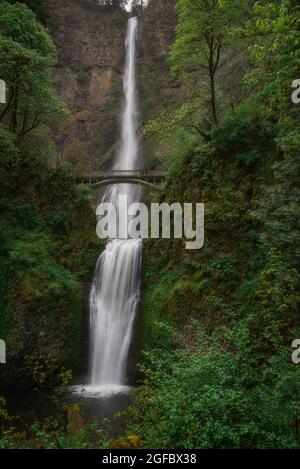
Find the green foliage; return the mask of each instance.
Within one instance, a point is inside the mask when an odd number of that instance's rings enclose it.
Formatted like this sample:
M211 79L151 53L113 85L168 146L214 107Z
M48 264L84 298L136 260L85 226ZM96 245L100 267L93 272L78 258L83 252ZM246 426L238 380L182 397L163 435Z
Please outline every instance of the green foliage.
M157 134L163 137L170 137L174 131L179 125L184 124L189 121L189 118L194 115L197 108L200 108L198 103L189 104L191 103L184 103L181 107L174 111L168 111L161 114L158 118L154 119L147 123L144 130L144 135L147 137ZM192 123L190 126L192 127Z
M299 52L300 36L299 28L300 8L293 0L284 0L277 2L267 2L257 3L253 8L253 19L248 22L246 30L244 32L245 36L255 37L255 41L250 50L252 59L256 66L252 71L247 74L245 82L248 88L256 90L260 89L264 89L264 95L270 102L274 108L274 106L287 109L290 105L290 97L291 83L298 75L300 50ZM293 112L299 112L295 108Z
M234 154L239 165L250 170L264 167L264 164L269 164L270 159L269 155L272 154L276 157L276 149L273 141L275 134L272 123L272 116L270 110L266 109L260 100L254 99L241 104L237 109L221 122L219 126L212 131L213 141L219 154Z
M2 237L1 278L2 297L1 318L1 337L5 339L9 345L8 349L16 353L16 366L2 371L2 382L14 380L22 380L24 385L32 381L32 366L24 361L23 355L35 355L37 360L43 361L44 354L49 355L59 366L78 370L84 358L83 316L85 309L85 287L83 283L90 280L98 252L96 237L93 233L95 224L94 216L90 207L89 195L81 187L77 188L62 172L49 169L36 159L22 158L6 175L5 183L1 191L1 202L2 206L0 224ZM16 190L13 194L10 189L14 185L18 181ZM52 380L57 383L56 371ZM31 325L30 330L26 325L29 321ZM60 207L55 212L53 207Z
M228 337L225 346L200 333L193 350L177 350L172 353L160 351L147 354L148 367L143 367L145 378L144 387L136 392L134 406L131 412L132 423L128 430L140 436L144 447L149 448L294 448L299 446L298 425L299 407L300 403L297 388L300 371L291 364L287 366L289 358L286 349L278 350L276 357L270 357L258 368L251 368L254 358L249 356L244 327L236 322L234 336L229 343Z
M53 42L46 30L36 19L35 14L24 5L17 3L12 5L6 2L0 2L0 76L5 81L8 88L7 103L0 106L0 121L5 122L20 141L30 132L42 124L51 124L54 118L58 122L68 115L66 107L56 96L52 80L52 71L56 58L56 52Z
M177 39L172 49L172 57L173 66L175 71L198 72L202 69L207 69L207 57L209 56L211 47L210 42L212 39L214 50L214 58L220 53L220 49L229 45L232 31L236 23L240 22L242 13L245 8L246 2L238 0L210 0L206 1L184 0L177 1L177 9L179 17L179 24L177 28Z
M109 440L106 434L101 428L99 422L88 422L83 424L81 428L74 432L70 426L60 419L49 418L42 422L34 422L28 430L20 432L15 427L11 427L4 431L0 443L0 449L79 449L94 449L105 448L109 445Z
M7 130L3 125L0 125L0 173L1 183L5 183L4 179L5 171L10 168L17 158L17 149L14 137Z
M47 385L48 387L52 386L54 382L57 382L58 384L66 386L71 382L72 378L72 371L61 368L57 357L49 355L49 353L34 353L25 357L25 361L30 370L32 375L33 381L37 386L43 386Z
M11 421L11 418L7 409L7 402L5 398L1 396L0 397L0 413L1 431L3 428L5 423Z
M7 341L9 358L15 366L1 368L1 385L55 384L67 381L68 370L79 370L84 360L84 342L85 282L90 280L97 255L97 244L94 232L95 220L90 205L91 194L87 188L74 186L65 169L56 170L50 169L41 155L48 146L49 134L45 133L37 144L33 137L28 147L27 142L20 143L21 138L26 134L35 113L39 113L40 122L46 124L53 112L65 108L55 97L51 77L56 54L53 43L45 29L37 22L34 14L25 5L0 2L0 52L3 56L0 67L0 75L6 80L10 90L7 106L1 105L2 118L5 124L0 124L0 204L1 208L0 223L0 289L1 293L0 310L1 337ZM45 356L56 365L53 369L45 364ZM29 361L25 357L33 358L36 367Z
M300 371L291 362L291 342L299 333L300 276L299 251L300 232L299 227L299 117L300 107L291 103L291 83L299 73L299 7L295 2L288 0L256 2L246 25L233 9L228 9L228 29L223 30L220 41L226 46L225 57L234 47L232 32L237 33L249 50L250 63L244 81L244 96L240 104L219 114L214 126L205 125L206 112L211 104L200 98L192 103L188 91L194 92L194 83L189 79L203 70L208 52L199 33L207 28L216 34L226 16L209 18L205 7L226 8L225 2L203 2L189 2L178 0L179 23L177 37L171 56L174 69L184 75L187 90L185 103L180 99L175 113L168 111L152 120L146 127L146 135L158 134L169 150L164 162L169 166L168 176L157 201L205 202L205 247L200 251L188 252L180 242L163 243L148 241L145 245L143 309L145 313L145 327L143 331L143 360L144 385L137 392L131 414L132 420L127 432L138 434L145 448L294 448L300 446L298 421L300 406L296 387Z
M29 7L37 16L42 23L46 23L46 21L48 17L48 9L45 0L7 0L8 2L13 4L16 3L23 3Z
M68 181L60 177L60 188L59 193L50 185L44 186L41 194L39 184L43 177L52 178L52 171L40 166L40 173L33 184L29 174L15 169L12 178L8 178L9 185L13 184L13 177L19 177L23 184L19 199L15 199L13 205L8 194L3 195L6 202L0 218L1 231L4 241L1 246L3 251L1 275L2 298L1 319L1 337L5 338L11 350L17 351L17 356L22 357L23 349L27 355L35 351L42 356L45 352L61 364L76 370L80 367L84 356L83 331L84 298L86 293L83 282L91 278L97 254L96 237L92 235L95 223L88 200L84 199L74 186L69 186ZM17 368L12 367L8 370L3 370L2 382L12 379L30 381L31 367L26 365L29 375L25 373L18 376L22 369L20 363L16 362ZM61 208L57 213L45 210L51 199ZM29 330L26 326L29 320L32 326Z
M216 73L218 69L224 65L222 56L224 48L228 46L234 30L238 24L242 22L247 2L243 0L178 0L177 5L179 20L177 28L177 38L172 47L171 58L173 71L176 73L198 76L201 74L209 78L209 86L206 90L206 94L210 94L211 115L213 123L216 124L218 120L218 114L216 102ZM205 89L203 85L206 81L202 79L201 86Z

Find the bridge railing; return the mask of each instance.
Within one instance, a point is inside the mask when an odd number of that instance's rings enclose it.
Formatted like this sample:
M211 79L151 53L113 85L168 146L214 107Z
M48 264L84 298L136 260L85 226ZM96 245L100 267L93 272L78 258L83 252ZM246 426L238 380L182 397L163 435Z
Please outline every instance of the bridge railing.
M139 178L156 178L154 177L160 178L165 175L165 171L161 170L103 170L101 171L96 171L83 173L75 172L72 173L72 177L76 179L95 179L116 178L128 177Z

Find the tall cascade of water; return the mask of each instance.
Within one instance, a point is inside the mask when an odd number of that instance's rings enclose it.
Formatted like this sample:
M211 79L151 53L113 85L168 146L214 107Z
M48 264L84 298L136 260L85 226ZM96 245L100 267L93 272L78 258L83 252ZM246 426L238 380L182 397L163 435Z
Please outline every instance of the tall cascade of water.
M124 385L128 354L132 335L133 325L139 297L141 255L142 245L140 240L130 239L119 239L108 242L105 250L101 255L97 263L90 298L90 334L91 338L90 351L90 382L89 389L104 394L121 391ZM136 41L138 26L137 18L131 18L128 23L126 42L126 62L123 80L124 87L125 101L122 119L122 140L120 149L113 169L137 170L139 148L138 135L137 97L136 92L135 73ZM104 196L103 201L114 203L117 208L117 200L119 195L127 195L129 204L138 199L139 195L137 189L127 184L119 184L109 187Z

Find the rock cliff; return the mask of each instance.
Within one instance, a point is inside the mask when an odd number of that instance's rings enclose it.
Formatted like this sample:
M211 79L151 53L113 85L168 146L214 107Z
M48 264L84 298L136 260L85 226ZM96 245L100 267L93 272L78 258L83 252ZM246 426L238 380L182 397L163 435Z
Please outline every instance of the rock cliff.
M55 78L59 94L67 104L71 112L71 116L65 127L56 139L61 159L68 161L72 167L79 171L96 169L110 159L113 154L118 137L119 118L122 101L122 74L124 62L124 39L128 16L127 12L120 8L103 8L92 0L47 0L49 12L48 26L57 48L58 56ZM168 74L166 62L170 45L174 39L176 19L175 10L175 0L162 1L158 0L150 0L149 5L143 13L138 59L139 90L142 106L142 114L146 119L152 115L153 109L159 107L162 91L168 95Z
M62 158L68 160L72 166L79 170L97 168L106 153L113 147L116 137L121 96L121 79L124 54L124 33L126 26L127 13L120 9L108 10L98 6L92 2L81 0L48 0L49 16L48 26L57 48L58 56L55 78L59 94L67 104L71 112L71 117L57 140Z

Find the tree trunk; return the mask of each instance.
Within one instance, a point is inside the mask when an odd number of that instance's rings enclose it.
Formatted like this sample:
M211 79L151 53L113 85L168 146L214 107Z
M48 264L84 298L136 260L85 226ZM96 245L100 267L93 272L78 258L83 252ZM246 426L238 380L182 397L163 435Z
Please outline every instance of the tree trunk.
M218 120L216 100L215 76L219 64L221 48L221 44L215 44L216 40L212 37L210 37L208 43L210 53L208 66L210 85L210 93L211 111L213 123L216 125L218 124Z
M213 73L210 77L210 84L211 102L211 106L212 116L214 124L218 124L218 119L216 107L216 101L215 82L215 78Z
M12 133L16 134L17 130L17 121L18 103L18 85L17 83L14 87L13 94L13 105L11 119L10 129L12 132Z

